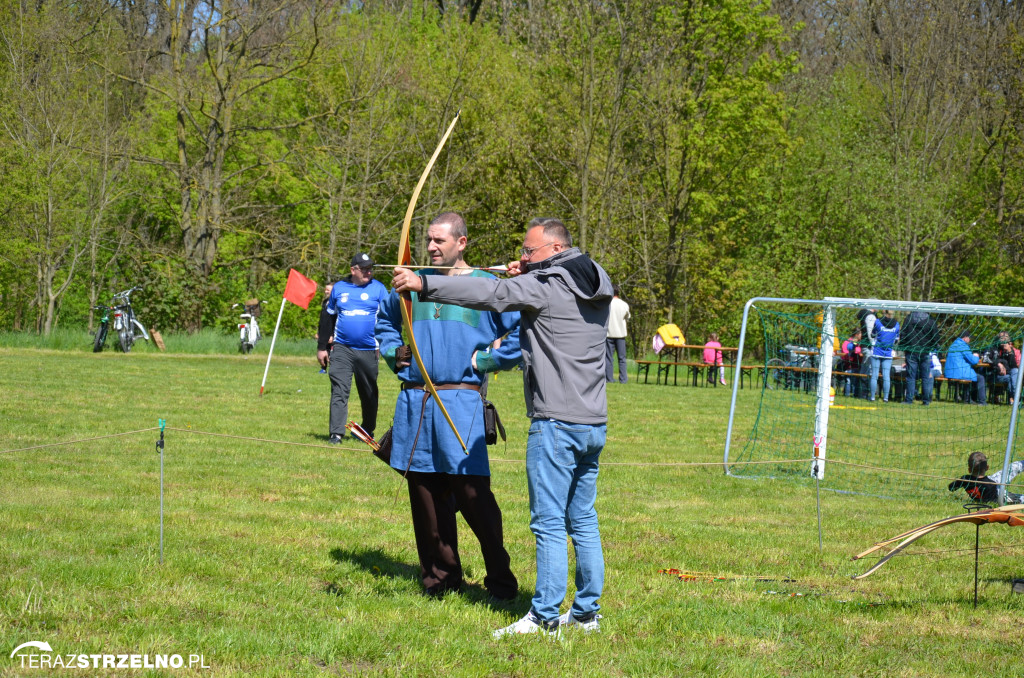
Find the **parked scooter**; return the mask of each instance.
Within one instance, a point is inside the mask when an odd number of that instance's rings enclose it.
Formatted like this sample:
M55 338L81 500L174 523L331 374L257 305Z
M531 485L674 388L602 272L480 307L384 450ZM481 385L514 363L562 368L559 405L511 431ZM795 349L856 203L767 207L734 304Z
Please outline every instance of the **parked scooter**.
M251 299L243 304L237 303L232 305L232 309L236 308L240 306L244 306L244 312L239 315L242 322L238 324L240 340L240 350L242 354L249 354L262 336L257 320L262 312L262 305L269 302Z

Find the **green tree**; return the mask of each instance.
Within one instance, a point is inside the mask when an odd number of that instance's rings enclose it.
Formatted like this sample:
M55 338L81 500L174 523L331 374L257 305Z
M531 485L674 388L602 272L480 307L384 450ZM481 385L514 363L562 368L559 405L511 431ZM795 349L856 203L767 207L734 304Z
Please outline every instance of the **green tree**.
M689 0L679 3L651 3L646 25L641 26L645 39L641 74L635 94L643 127L631 143L634 164L644 168L641 186L646 199L658 209L652 241L645 249L655 258L657 294L664 313L684 329L702 325L704 299L712 298L715 288L728 284L729 270L718 263L731 256L748 220L745 206L758 198L745 192L789 145L784 124L787 109L783 97L774 87L796 67L795 57L785 54L785 33L766 3L734 0Z
M156 121L160 111L173 112L172 144L164 144L142 161L164 168L174 180L176 199L172 215L181 231L182 253L189 277L182 297L184 326L191 332L200 328L222 235L236 219L254 219L251 208L252 182L264 177L268 169L279 164L273 147L264 148L265 133L300 124L297 112L273 99L271 86L285 78L297 78L318 53L320 21L326 12L317 0L265 4L231 0L156 0L128 8L124 11L153 18L153 29L140 37L126 32L125 55L144 50L145 58L138 61L136 70L119 73L121 77L145 89ZM323 115L319 110L308 116Z

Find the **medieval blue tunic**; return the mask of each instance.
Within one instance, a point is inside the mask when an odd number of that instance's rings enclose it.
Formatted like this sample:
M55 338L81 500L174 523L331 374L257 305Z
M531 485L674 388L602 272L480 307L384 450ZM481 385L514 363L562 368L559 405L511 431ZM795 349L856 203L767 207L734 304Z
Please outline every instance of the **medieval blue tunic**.
M486 373L513 368L521 362L518 312L497 313L472 310L452 305L420 302L416 294L412 293L412 321L417 344L426 369L434 384L482 384ZM405 388L400 392L396 404L392 436L391 466L401 471L432 472L451 474L490 475L485 438L482 398L476 390L439 390L439 395L467 446L468 454L463 451L441 411L424 390ZM392 290L382 305L376 327L376 334L382 357L404 384L423 385L423 379L415 362L396 371L395 352L403 344L400 296ZM495 277L483 271L472 271L472 277ZM490 348L494 340L504 337L499 349ZM477 370L472 367L473 352L477 352ZM415 448L411 465L408 460L415 440ZM422 274L440 274L432 269L425 269Z

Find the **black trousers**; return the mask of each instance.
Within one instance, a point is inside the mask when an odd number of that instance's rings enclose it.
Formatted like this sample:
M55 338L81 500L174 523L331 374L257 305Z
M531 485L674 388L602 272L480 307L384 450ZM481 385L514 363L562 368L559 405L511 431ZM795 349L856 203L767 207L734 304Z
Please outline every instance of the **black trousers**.
M376 350L359 350L335 343L331 351L328 373L331 384L329 431L331 435L345 435L348 411L348 403L353 376L359 396L362 414L361 426L372 436L375 432L378 413L378 391L377 382L379 357Z
M480 543L486 569L484 587L498 599L511 599L517 595L518 583L510 568L510 557L503 544L502 515L491 489L489 476L463 475L415 472L409 471L407 476L414 531L424 587L429 591L438 593L459 588L464 580L458 549L456 512L461 512Z

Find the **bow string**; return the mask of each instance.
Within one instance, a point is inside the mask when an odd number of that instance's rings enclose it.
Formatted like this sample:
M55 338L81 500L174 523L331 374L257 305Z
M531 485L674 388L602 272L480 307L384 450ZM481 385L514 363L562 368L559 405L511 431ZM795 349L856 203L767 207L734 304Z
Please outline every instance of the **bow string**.
M451 122L426 166L414 190L405 215L398 248L400 266L411 264L412 258L410 240L411 224L417 201L423 187L436 161L453 130L461 114L461 109ZM425 367L414 336L412 318L412 301L409 291L401 294L402 300L401 307L404 324L408 329L409 343L414 360L422 376L425 390L432 396L464 451L468 454L467 447L450 415L444 405Z

